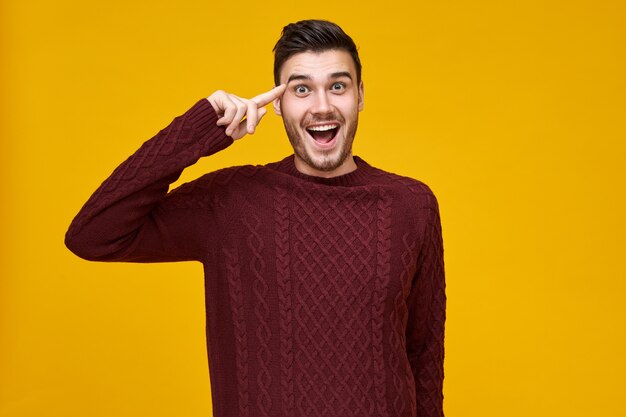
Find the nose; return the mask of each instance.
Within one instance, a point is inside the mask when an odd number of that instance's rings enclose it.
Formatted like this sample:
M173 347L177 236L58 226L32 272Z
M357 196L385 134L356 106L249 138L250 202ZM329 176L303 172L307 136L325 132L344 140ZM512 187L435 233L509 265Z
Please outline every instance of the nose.
M326 114L330 112L332 107L328 96L326 91L320 91L315 94L313 108L310 110L314 113L321 114Z

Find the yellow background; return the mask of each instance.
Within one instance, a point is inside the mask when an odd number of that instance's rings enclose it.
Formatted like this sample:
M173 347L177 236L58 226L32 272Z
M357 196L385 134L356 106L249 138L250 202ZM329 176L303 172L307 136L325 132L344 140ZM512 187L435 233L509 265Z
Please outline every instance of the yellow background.
M107 2L16 0L0 3L0 118L2 193L1 201L0 356L0 417L95 416L210 416L210 390L205 351L202 271L199 264L164 264L148 265L88 263L72 255L62 244L66 227L87 198L120 162L177 115L218 88L249 97L272 87L272 48L284 24L305 18L327 18L341 24L360 46L366 95L354 151L373 165L428 182L439 198L444 231L449 304L446 340L445 410L448 416L478 417L525 416L626 416L626 302L625 298L626 174L626 3L620 0L387 2L328 1L308 2L111 1ZM270 113L257 133L184 172L183 182L220 167L246 163L264 163L284 157L290 150L279 118Z

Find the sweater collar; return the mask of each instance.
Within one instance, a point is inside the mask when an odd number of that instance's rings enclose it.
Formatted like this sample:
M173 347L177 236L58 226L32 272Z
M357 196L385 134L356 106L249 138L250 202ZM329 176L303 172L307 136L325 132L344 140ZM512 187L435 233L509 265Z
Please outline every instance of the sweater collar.
M374 168L358 156L353 157L358 168L350 173L330 178L318 177L305 174L296 169L294 156L293 154L280 161L266 165L271 169L290 175L298 179L314 183L335 186L352 186L365 185L371 182L368 180L374 169Z

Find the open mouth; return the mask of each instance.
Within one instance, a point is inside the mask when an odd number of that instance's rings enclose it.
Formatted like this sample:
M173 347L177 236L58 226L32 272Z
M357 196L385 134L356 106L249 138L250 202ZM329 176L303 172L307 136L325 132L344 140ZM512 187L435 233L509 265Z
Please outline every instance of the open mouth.
M319 144L325 145L330 143L334 140L339 129L339 125L335 124L324 124L326 125L311 126L306 129L310 136Z

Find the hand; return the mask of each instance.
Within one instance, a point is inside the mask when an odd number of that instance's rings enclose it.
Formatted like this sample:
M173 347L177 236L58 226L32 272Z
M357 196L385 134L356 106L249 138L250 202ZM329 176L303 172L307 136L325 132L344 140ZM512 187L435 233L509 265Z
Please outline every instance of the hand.
M213 107L219 117L217 124L219 126L226 126L226 135L231 136L233 140L241 139L246 133L253 134L262 117L266 114L265 106L281 96L285 92L286 85L282 84L267 92L258 95L250 99L243 98L218 90L208 97L208 100Z

